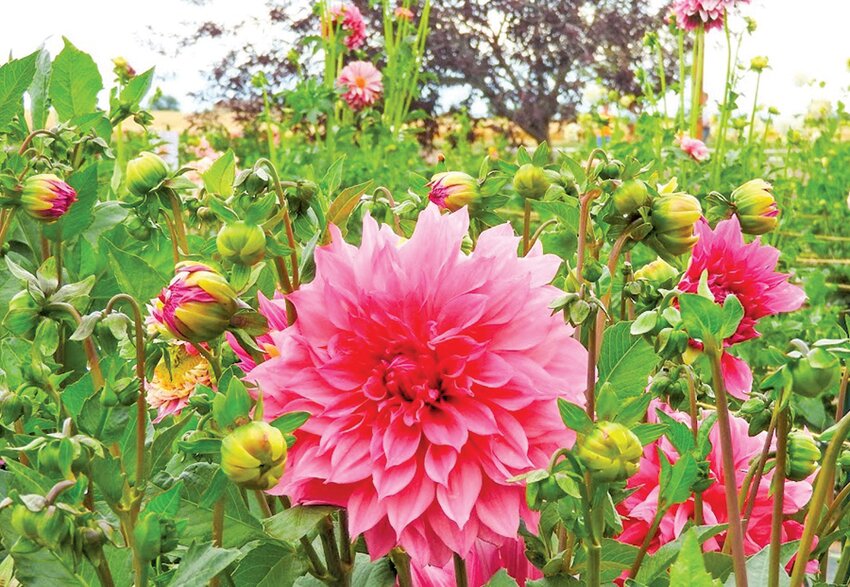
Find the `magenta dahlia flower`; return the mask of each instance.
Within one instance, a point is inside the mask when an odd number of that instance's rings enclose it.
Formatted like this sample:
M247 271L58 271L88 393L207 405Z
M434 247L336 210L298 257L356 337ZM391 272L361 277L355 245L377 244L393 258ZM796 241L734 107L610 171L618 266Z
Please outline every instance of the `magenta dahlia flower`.
M709 150L703 141L686 136L681 136L678 141L681 150L688 155L694 160L698 162L702 162L708 160L710 156Z
M361 246L348 245L334 226L331 244L316 251L316 279L289 296L299 315L292 327L270 333L279 354L254 368L247 377L262 391L267 419L292 411L306 411L312 416L297 433L286 474L272 493L287 494L297 503L338 505L347 508L351 535L364 534L372 558L381 556L401 544L418 564L444 566L453 552L466 557L479 539L498 547L515 538L521 518L534 522L525 504L524 487L506 479L545 464L554 451L575 439L560 422L556 401L559 396L581 405L586 376L586 351L572 336L573 329L547 307L560 291L550 284L561 262L536 246L525 258L517 255L518 239L507 224L482 232L471 255L460 250L470 222L466 210L444 215L432 203L420 216L412 237L405 241L367 215L364 219Z
M737 2L748 3L750 0L673 0L672 9L679 27L686 30L693 30L702 24L706 30L719 28L723 26L724 13L734 7Z
M341 98L354 110L359 110L372 105L379 99L383 91L382 75L371 62L361 61L356 61L348 64L341 70L336 84L346 91Z
M735 333L724 341L726 347L760 336L755 328L758 320L766 316L799 309L807 299L802 289L788 282L789 275L775 271L780 252L773 247L761 244L758 238L753 242L745 244L737 216L718 223L713 231L705 219L701 219L696 226L697 241L689 265L678 286L679 291L697 293L701 274L707 270L707 284L717 303L721 305L729 294L734 294L742 304L745 313ZM742 360L724 352L722 360L724 381L730 394L739 398L746 398L752 386L752 375L749 366Z
M365 43L366 37L366 29L362 14L356 6L349 4L334 6L330 10L330 22L331 26L341 26L343 30L347 33L344 42L346 46L349 50L354 50L359 48Z
M627 487L635 491L616 507L621 516L624 530L617 540L640 546L648 532L658 508L660 460L659 453L663 453L673 464L680 457L666 436L645 447L638 473L628 480ZM713 448L708 456L710 486L702 494L704 523L710 525L724 524L728 521L718 426L716 422L708 435ZM744 539L746 555L754 554L769 544L773 501L770 491L772 471L762 477ZM765 432L750 438L747 421L732 415L731 428L736 485L740 492L752 460L760 454L765 440ZM648 552L653 552L661 546L678 538L683 532L687 523L694 520L694 501L692 497L686 502L673 506L664 517ZM812 494L812 486L809 480L799 481L786 481L783 508L784 514L793 515L806 506ZM656 408L660 408L678 420L690 425L690 416L675 411L655 400L650 408L649 420L657 423ZM802 533L802 524L788 518L782 525L784 542L798 539ZM705 542L705 551L721 551L726 536L725 532Z

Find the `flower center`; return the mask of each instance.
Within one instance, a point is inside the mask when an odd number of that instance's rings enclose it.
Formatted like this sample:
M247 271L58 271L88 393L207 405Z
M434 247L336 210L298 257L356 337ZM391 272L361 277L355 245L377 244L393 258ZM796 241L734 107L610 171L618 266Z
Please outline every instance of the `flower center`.
M416 412L425 407L436 407L445 395L436 359L431 352L418 352L413 349L387 353L376 365L364 389L366 396L378 402L381 408L390 407L401 407L406 411Z
M364 76L356 76L354 80L354 84L359 88L361 89L365 89L367 82Z

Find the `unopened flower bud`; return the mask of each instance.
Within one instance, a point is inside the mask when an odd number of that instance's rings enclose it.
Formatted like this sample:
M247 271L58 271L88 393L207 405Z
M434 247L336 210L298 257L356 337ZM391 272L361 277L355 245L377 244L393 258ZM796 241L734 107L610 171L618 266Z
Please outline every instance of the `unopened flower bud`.
M73 188L53 174L38 174L25 179L20 197L20 203L23 210L32 217L43 222L52 222L58 219L66 213L73 203L77 201L77 194Z
M287 456L287 446L283 434L276 428L264 422L253 421L238 428L225 437L221 446L221 466L226 475L235 483L248 489L267 490L275 486L283 473Z
M765 70L768 66L769 62L767 56L757 56L752 58L750 66L750 69L755 72L761 72Z
M796 360L792 360L788 365L793 381L792 388L794 392L806 397L816 397L831 386L837 375L840 361L833 355L824 349L816 348L811 350L804 356Z
M820 449L815 441L810 435L800 431L793 430L788 434L787 445L787 456L786 477L791 480L800 481L808 477L816 471L821 457Z
M683 193L670 193L655 198L652 202L652 212L651 221L656 239L665 250L672 255L679 255L689 252L696 243L695 226L702 214L702 209L698 200L693 196Z
M764 234L772 230L777 226L779 211L774 197L771 192L772 185L761 179L755 179L747 182L735 189L731 194L730 199L740 223L742 231L747 234L756 235Z
M664 260L659 258L643 266L635 271L635 280L645 279L654 286L659 287L671 282L678 276L678 271L672 266Z
M146 195L160 184L167 178L169 171L167 166L164 160L154 153L145 151L138 156L127 163L126 174L126 183L128 188L131 193L137 196L142 197Z
M237 308L237 295L224 277L208 265L190 261L179 263L176 267L176 274L171 282L160 294L152 307L152 320L162 326L174 337L191 342L205 342L213 339L222 334L228 327L231 319Z
M543 197L552 182L543 168L528 163L521 166L514 175L513 182L513 187L522 198L536 200Z
M40 307L28 292L25 290L17 293L9 300L8 311L3 320L3 325L13 334L27 338L31 338L34 333L39 321Z
M0 392L0 417L5 424L9 425L23 416L24 412L25 404L18 394L8 390L4 390Z
M609 162L600 164L598 168L598 177L603 180L618 179L624 169L623 163L617 160L613 160Z
M149 223L134 215L128 218L125 224L125 226L129 234L134 238L140 241L145 241L149 240L152 234L152 228Z
M262 260L265 254L266 238L264 230L256 224L249 224L243 221L238 221L223 225L216 238L216 246L219 253L225 259L233 263L247 266L251 266Z
M850 450L843 450L839 456L837 463L840 467L846 470L850 470Z
M742 404L740 410L741 413L747 415L756 415L764 412L767 406L763 398L759 397L751 397Z
M626 480L637 472L643 451L640 441L630 429L621 424L613 422L600 421L595 424L593 429L588 435L579 435L576 444L576 456L596 480L603 482L613 482Z
M641 180L633 179L624 182L613 194L612 198L614 206L621 215L628 216L633 214L640 208L648 204L650 199L648 189L645 183Z
M603 265L598 261L594 259L588 259L582 269L582 277L586 280L593 283L597 282L603 276Z
M477 181L471 176L462 172L453 171L435 174L427 185L430 189L428 197L430 201L445 209L452 211L458 210L464 206L470 206L477 202L481 196Z

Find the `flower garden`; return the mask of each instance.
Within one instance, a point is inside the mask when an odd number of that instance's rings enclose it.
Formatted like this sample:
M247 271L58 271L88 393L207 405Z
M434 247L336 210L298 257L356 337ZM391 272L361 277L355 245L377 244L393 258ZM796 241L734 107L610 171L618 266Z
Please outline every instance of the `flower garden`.
M334 2L319 0L306 11L294 48L286 56L288 83L277 85L270 66L253 71L246 91L256 99L235 129L202 119L174 140L155 129L154 69L139 73L119 57L109 73L67 38L62 51L14 55L0 70L0 584L44 586L269 586L422 587L699 586L825 586L850 584L850 321L845 310L850 282L850 119L842 103L816 103L785 130L757 83L771 72L768 58L737 59L757 24L740 14L746 0L673 0L627 43L638 55L626 65L631 91L601 76L579 93L584 109L542 118L528 94L481 122L462 109L439 115L424 106L447 34L467 34L486 19L468 1ZM724 94L705 98L706 41L722 43L727 56ZM509 79L536 71L509 63L512 40L483 51ZM533 26L519 3L495 2L509 27ZM449 60L473 65L469 43L457 45ZM755 95L740 94L742 81L755 80ZM509 90L484 95L494 106Z

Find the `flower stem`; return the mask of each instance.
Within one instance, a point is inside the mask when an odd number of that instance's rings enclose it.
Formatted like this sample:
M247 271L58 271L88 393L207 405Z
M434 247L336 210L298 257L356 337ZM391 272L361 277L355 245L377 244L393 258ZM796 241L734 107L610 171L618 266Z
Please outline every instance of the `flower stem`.
M347 510L341 509L339 513L340 535L340 548L342 564L347 568L350 569L354 562L353 557L352 541L349 532L349 523Z
M586 385L585 395L586 405L586 411L591 420L595 420L595 394L596 372L597 350L597 333L596 335L597 323L595 317L589 320L587 324L587 362Z
M91 336L89 336L83 341L83 345L95 390L101 389L105 382L99 363L98 355ZM81 324L82 318L74 306L66 302L53 302L49 304L48 309L54 309L61 310L71 316L77 326Z
M748 148L752 145L752 141L754 133L754 125L758 104L758 100L760 81L762 76L760 71L756 78L756 84L755 88L753 106L750 121L748 132L748 136L747 143Z
M531 247L530 238L531 210L531 200L526 197L524 204L523 229L522 241L523 249L523 256L527 255Z
M222 371L220 363L217 356L213 356L211 352L206 349L200 344L192 346L204 357L212 369L217 381L221 378Z
M463 558L456 553L453 553L453 560L456 584L457 587L468 587L469 585L466 563Z
M666 512L666 508L662 508L659 502L659 507L647 532L642 543L635 559L630 569L628 577L631 579L635 578L654 538L657 532L664 515Z
M396 568L398 587L413 587L413 583L410 564L410 556L398 546L390 551L390 558Z
M326 516L320 524L320 539L322 543L328 570L330 574L338 583L343 584L346 574L343 569L339 550L335 538L334 525L331 516Z
M4 210L0 213L0 249L4 245L7 233L11 225L14 216L15 210L13 207L12 209Z
M706 350L711 362L712 378L715 392L720 440L728 523L728 534L727 539L731 541L734 573L737 587L747 587L746 558L744 549L743 534L738 502L735 465L733 459L733 450L728 401L721 366L722 349L706 345Z
M225 502L225 498L221 497L215 502L213 510L212 531L212 538L213 546L221 548L223 542L224 524ZM210 587L217 587L221 584L218 575L210 581Z
M817 527L820 525L820 517L826 498L827 493L830 489L830 482L835 469L837 459L842 449L842 445L850 432L850 412L841 418L825 453L821 470L817 476L804 527L803 533L801 537L791 577L791 587L800 587L803 583L805 576L805 568L811 553L811 549Z
M169 189L167 192L171 208L175 231L177 238L179 247L183 254L187 255L189 251L185 225L183 221L181 208L179 198L173 190Z
M789 425L787 411L783 408L780 412L777 424L777 443L772 493L773 501L773 508L771 526L770 552L768 587L778 587L779 583L781 563L781 544L782 540L785 479L787 455L787 438Z
M688 368L685 371L688 387L689 395L689 413L691 421L692 434L696 445L698 444L699 432L699 426L696 389L692 373ZM697 525L703 525L703 507L702 494L694 491L694 523Z
M269 518L273 515L270 507L263 492L257 489L254 493L259 506L263 514L264 518Z
M287 201L279 175L275 166L272 162L264 158L260 158L254 165L264 165L272 175L279 205L284 212L284 222L288 245L291 251L290 256L290 260L292 275L292 286L293 290L297 290L300 284L298 270L298 264L297 243L296 243Z
M742 531L746 534L752 512L755 504L758 491L767 461L769 455L779 416L782 398L781 397L776 400L772 416L771 417L762 451L755 466L755 471L752 480L748 486L749 490L749 494L744 509L744 513L742 521L743 525ZM741 491L748 491L743 486Z

